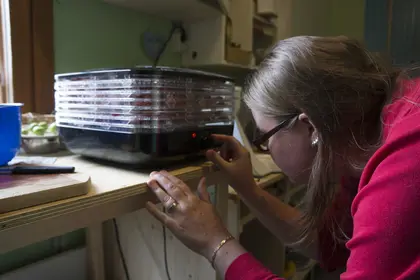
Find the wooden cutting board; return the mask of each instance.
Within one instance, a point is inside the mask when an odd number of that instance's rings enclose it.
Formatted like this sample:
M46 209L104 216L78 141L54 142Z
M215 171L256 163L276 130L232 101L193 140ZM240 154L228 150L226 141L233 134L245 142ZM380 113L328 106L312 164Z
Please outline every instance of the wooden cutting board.
M71 174L36 175L0 175L0 213L3 213L59 200L87 194L90 186L90 176L79 173L75 173Z

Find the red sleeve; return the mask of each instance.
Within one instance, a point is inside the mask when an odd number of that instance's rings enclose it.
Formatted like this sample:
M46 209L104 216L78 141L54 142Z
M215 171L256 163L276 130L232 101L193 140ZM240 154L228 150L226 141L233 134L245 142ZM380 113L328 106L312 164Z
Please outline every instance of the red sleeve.
M259 262L249 253L245 253L237 258L229 267L225 275L225 280L284 280L273 274Z
M361 179L359 191L353 202L351 211L353 216L353 236L347 244L350 254L347 264L346 271L341 277L342 280L367 279L420 279L420 133L420 112L405 117L399 123L394 123L383 146L375 153L366 166Z

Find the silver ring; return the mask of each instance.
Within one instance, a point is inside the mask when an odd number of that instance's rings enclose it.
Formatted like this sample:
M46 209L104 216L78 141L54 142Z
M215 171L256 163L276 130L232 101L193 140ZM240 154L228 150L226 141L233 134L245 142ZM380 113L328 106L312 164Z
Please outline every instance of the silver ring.
M174 201L171 205L170 203L170 205L167 209L168 214L169 213L173 211L178 205L178 203Z

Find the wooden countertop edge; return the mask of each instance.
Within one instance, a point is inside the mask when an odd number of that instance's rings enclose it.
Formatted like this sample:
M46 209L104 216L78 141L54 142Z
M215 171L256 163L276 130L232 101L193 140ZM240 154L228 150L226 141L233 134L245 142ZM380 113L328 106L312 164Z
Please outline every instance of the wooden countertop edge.
M147 190L146 183L142 183L97 195L87 195L20 210L0 216L0 254L9 251L43 240L100 222L114 218L124 214L142 209L147 201L156 201L156 197L151 192ZM207 169L212 166L205 163L200 166L191 166L179 169L172 172L184 180L198 180L201 176L205 175L209 178L208 183L213 184L220 181L220 173L213 168ZM273 174L259 180L259 186L264 187L281 180L284 176L281 174Z
M66 199L41 205L18 210L0 215L0 232L10 228L17 227L23 224L35 222L41 219L45 219L66 214L67 213L81 209L92 207L96 205L111 203L111 202L138 195L143 195L148 193L146 182L139 182L138 184L127 186L121 186L121 188L99 194L95 194L89 193L85 195ZM191 180L198 179L202 176L214 177L214 175L218 172L213 169L211 164L206 162L199 166L189 166L172 171L172 173L187 182ZM210 183L215 179L210 179Z
M88 207L74 209L46 217L39 218L35 221L22 223L22 224L0 230L0 253L4 253L19 248L44 240L70 232L80 228L88 227L93 224L99 223L131 212L139 210L144 207L146 201L154 199L153 193L148 193L141 195L135 195L115 200L109 201L99 204L94 204Z

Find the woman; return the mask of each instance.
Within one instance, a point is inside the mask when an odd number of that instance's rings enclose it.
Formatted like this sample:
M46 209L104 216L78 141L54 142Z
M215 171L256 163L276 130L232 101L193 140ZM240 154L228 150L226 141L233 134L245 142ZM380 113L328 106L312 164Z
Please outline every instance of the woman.
M355 41L342 37L327 38L302 36L290 38L277 43L248 83L245 99L263 136L254 143L263 148L265 143L275 162L292 181L308 186L302 210L294 209L256 186L248 153L234 138L215 134L215 139L224 143L219 153L212 150L207 152L207 157L222 170L229 182L260 221L282 241L295 247L308 256L318 260L329 269L347 266L340 279L420 279L420 132L419 83L414 80L402 79L397 71L382 64ZM181 181L166 172L152 172L149 186L168 210L166 214L152 204L147 205L148 210L163 223L188 247L207 258L226 280L244 279L250 280L277 279L234 240L221 222L209 200L203 179L200 184L198 197Z

